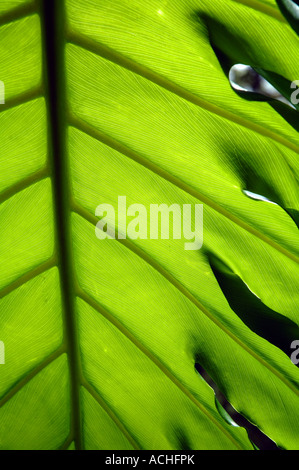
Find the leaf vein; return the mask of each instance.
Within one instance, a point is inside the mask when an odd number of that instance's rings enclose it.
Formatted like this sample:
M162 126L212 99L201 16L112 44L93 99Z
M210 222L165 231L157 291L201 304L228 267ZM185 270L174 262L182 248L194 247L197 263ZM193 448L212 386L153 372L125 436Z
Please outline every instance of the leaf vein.
M249 129L261 135L265 136L274 140L294 151L299 153L299 145L292 142L274 131L268 129L259 124L250 121L234 113L207 101L161 75L145 66L138 63L126 57L119 52L114 50L103 44L90 39L84 35L71 31L67 31L67 41L75 45L106 59L141 76L163 88L200 107L210 112L236 124Z
M215 426L219 428L239 449L240 447L233 437L212 415L203 404L199 402L189 390L183 385L181 383L161 361L149 350L121 323L80 287L77 295L105 318L112 324L142 352L146 356L161 370L164 375L168 377L171 381L175 385L211 420Z
M299 257L285 248L244 221L224 208L204 194L189 185L183 181L136 152L130 149L120 142L91 126L80 119L72 115L69 115L69 123L79 130L114 149L125 156L135 161L146 168L179 188L194 197L234 223L248 232L255 236L293 261L299 264Z
M217 326L242 348L271 372L278 378L291 390L299 397L299 389L292 384L287 378L275 368L261 357L225 326L184 286L171 274L155 260L134 244L131 240L123 239L118 240L116 235L116 240L138 256L149 265L157 271L169 282L184 296L187 298L205 315ZM93 225L96 225L98 219L76 203L73 206L73 210L79 215Z
M33 379L44 369L53 362L64 353L66 352L64 344L56 350L56 351L52 352L49 356L33 369L24 377L17 382L0 400L0 408L3 406L21 390L25 386Z

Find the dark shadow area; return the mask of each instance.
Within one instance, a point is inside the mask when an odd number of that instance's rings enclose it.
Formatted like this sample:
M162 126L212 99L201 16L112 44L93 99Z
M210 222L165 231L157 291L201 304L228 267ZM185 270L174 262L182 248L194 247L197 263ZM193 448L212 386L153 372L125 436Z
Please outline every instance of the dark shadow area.
M290 216L298 228L299 228L299 211L298 211L294 209L288 208L284 210L286 210L286 211Z
M180 450L191 451L192 451L192 446L190 443L188 438L181 428L175 428L174 431L174 433L177 439L177 442L176 449Z
M276 0L277 3L283 15L288 21L297 34L299 35L299 0Z
M284 207L280 195L276 192L275 188L262 178L254 168L248 165L247 161L250 161L250 154L247 158L246 152L243 152L241 158L235 163L238 169L238 173L242 180L243 184L243 192L246 191L260 195L266 198L270 201L278 205L293 221L297 228L299 227L299 213L296 209L288 208Z
M229 31L226 25L202 13L198 13L195 17L197 22L204 23L206 26L211 46L225 75L229 79L229 74L232 67L237 64L242 64L247 65L253 68L257 75L255 79L251 84L253 88L252 92L239 90L232 86L233 90L241 97L249 101L267 101L295 130L299 131L299 119L298 115L299 105L293 102L294 109L288 105L259 92L259 76L266 80L290 103L292 93L295 89L291 87L291 81L276 73L263 69L262 64L256 63L253 52L251 54L251 44L243 38Z
M229 267L213 255L209 255L209 262L218 283L231 308L238 316L252 331L280 349L289 357L290 355L290 346L293 340L299 337L299 329L298 325L286 317L268 307L253 293L249 289L239 276L232 272Z
M206 371L199 363L195 363L195 368L201 376L214 391L215 395L215 400L217 400L220 405L229 416L237 425L246 429L249 438L252 443L256 446L258 450L280 450L272 440L263 433L254 425L239 413L235 409L228 401L222 393L215 382L211 378ZM219 408L218 410L221 414ZM217 401L216 406L217 408Z

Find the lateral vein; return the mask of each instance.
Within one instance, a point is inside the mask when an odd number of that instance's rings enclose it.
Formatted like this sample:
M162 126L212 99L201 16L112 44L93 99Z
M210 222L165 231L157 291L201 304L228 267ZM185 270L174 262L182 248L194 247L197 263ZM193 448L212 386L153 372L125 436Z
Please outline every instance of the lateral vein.
M190 186L180 179L134 151L125 146L125 145L83 121L79 118L69 114L69 123L74 127L117 151L127 157L133 160L159 176L186 192L211 208L237 225L261 240L289 258L294 262L299 263L299 256L296 255L280 245L276 242L236 216L202 193L198 190Z
M159 263L146 253L130 240L126 239L118 239L116 235L116 240L139 257L154 269L170 283L184 296L189 300L206 316L218 327L243 349L264 366L277 377L291 390L299 397L299 390L275 368L262 358L226 327L221 322L180 282ZM77 203L73 203L73 210L88 222L95 226L98 220L98 219L83 208Z
M162 372L166 376L194 403L213 423L221 431L232 441L237 448L241 448L238 442L233 437L212 415L203 404L198 401L194 396L169 370L153 353L149 350L123 325L111 314L89 295L83 289L79 288L77 295L99 313L103 316L133 343L143 354L149 358L151 362L155 364Z
M234 113L207 101L161 75L145 66L138 63L126 57L121 53L112 49L104 44L95 41L81 34L71 31L67 31L67 41L82 48L133 72L186 100L212 113L241 126L249 129L259 134L269 138L281 144L298 153L299 153L299 145L289 140L277 133L260 125L250 121Z

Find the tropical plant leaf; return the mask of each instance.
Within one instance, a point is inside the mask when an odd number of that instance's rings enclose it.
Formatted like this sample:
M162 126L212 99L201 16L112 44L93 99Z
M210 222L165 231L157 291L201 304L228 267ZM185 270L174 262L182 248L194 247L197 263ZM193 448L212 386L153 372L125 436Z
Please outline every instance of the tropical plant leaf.
M294 221L298 213L299 141L297 130L267 102L245 101L233 91L214 50L215 46L233 62L246 64L293 81L299 79L298 38L273 1L187 0L170 2L158 0L64 0L41 1L19 0L0 3L0 80L5 84L5 104L0 106L1 150L0 212L1 216L0 339L5 346L5 364L0 365L0 449L254 449L243 428L231 426L215 404L213 391L194 369L197 362L206 370L233 407L284 449L298 448L299 372L275 335L280 326L298 334L298 232ZM150 204L203 204L204 240L201 250L184 250L185 240L143 239L99 240L95 233L97 205L104 203L117 207L118 196L126 196L127 204L140 203L149 211ZM250 308L240 300L240 292L247 288ZM276 330L274 336L269 333L274 320ZM118 223L117 232L122 233L125 227Z

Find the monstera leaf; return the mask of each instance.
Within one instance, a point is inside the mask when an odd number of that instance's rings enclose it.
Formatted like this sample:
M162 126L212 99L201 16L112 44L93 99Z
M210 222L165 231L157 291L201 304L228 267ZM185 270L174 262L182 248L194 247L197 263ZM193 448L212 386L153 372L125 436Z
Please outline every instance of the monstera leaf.
M3 362L0 366L0 449L254 449L244 428L230 425L231 420L215 400L213 391L195 368L204 368L233 407L282 449L298 448L299 372L290 358L292 341L298 340L298 210L299 146L297 109L275 101L247 100L230 86L228 67L236 63L249 65L291 97L291 83L299 78L298 37L273 0L105 0L2 0L0 4L0 79L5 89L5 103L0 105L1 152L0 335ZM96 208L103 203L117 208L119 196L126 196L127 206L137 203L149 211L151 204L203 205L203 246L196 250L185 250L185 239L140 238L100 239L96 236ZM289 0L279 5L295 25L297 4ZM116 220L116 232L123 233L124 227Z

